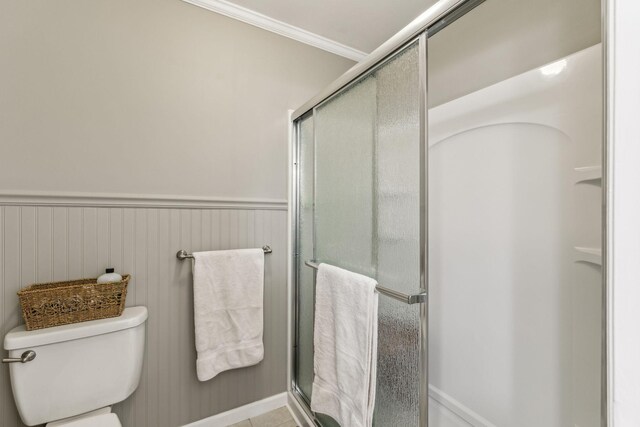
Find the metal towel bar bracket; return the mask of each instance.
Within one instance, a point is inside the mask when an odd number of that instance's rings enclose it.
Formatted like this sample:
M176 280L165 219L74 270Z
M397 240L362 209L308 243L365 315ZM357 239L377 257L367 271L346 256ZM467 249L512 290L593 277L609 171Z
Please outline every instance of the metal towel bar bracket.
M180 250L176 253L176 257L180 260L190 259L194 259L194 256L184 250ZM272 249L267 245L261 247L265 254L269 254L272 253Z
M427 301L427 295L426 291L422 291L416 294L405 294L379 285L375 287L379 293L390 297L399 301L403 302L407 304L412 304L423 303ZM306 261L305 265L314 269L317 270L320 265L316 263L311 261Z

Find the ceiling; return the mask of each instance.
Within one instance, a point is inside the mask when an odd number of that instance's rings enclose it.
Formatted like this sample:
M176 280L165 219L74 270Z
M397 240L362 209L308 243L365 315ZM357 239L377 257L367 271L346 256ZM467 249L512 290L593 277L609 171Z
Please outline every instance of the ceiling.
M369 53L409 23L438 0L334 0L312 1L290 0L231 0L228 2L254 11L274 19L310 32L366 53Z

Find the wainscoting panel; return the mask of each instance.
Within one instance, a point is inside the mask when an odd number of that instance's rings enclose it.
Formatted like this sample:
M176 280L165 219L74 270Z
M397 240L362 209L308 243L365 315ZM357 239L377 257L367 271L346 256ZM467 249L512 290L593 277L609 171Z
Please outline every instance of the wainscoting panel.
M128 400L113 407L125 427L180 426L270 396L286 391L286 311L286 208L274 209L238 209L0 205L0 330L3 334L22 322L16 291L30 283L98 276L107 266L132 275L127 298L127 306L144 305L148 307L147 342L143 374L139 388ZM191 261L178 261L175 255L180 248L189 251L259 247L269 243L274 253L265 256L265 359L256 366L226 372L207 382L200 382L196 379L193 316L193 295ZM23 426L16 411L6 365L0 369L0 424L5 427Z

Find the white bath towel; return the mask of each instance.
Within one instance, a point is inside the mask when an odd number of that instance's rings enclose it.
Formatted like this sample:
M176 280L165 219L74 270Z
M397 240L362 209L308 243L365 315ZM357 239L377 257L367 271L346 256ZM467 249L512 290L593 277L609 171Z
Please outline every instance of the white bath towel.
M374 279L329 265L320 264L317 275L314 333L314 379L312 389L311 409L316 412L326 414L332 417L343 427L368 427L372 425L373 412L375 400L377 353L377 319L378 295L375 289L377 283Z
M197 376L200 381L207 381L223 371L254 365L260 362L264 357L263 336L264 253L262 249L233 250L202 252L194 253L195 261L193 270L195 339L197 354Z

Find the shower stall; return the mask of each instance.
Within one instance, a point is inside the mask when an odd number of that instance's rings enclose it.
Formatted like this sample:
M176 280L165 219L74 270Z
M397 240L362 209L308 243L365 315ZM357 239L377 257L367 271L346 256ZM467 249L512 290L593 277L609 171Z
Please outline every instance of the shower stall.
M496 8L519 1L442 0L315 97L292 114L292 306L291 391L311 420L324 427L337 425L329 417L309 411L313 375L313 324L316 264L324 262L375 278L383 289L379 298L376 426L602 426L605 412L605 357L603 352L605 288L602 263L602 121L602 65L600 39L578 27L580 43L526 51L530 38L514 36L506 50L492 42L490 32L480 28L501 25ZM491 59L515 56L522 48L525 60L500 63ZM492 68L492 73L481 73L460 59ZM512 20L548 19L523 15ZM514 23L505 17L505 31ZM502 56L490 53L501 48Z

